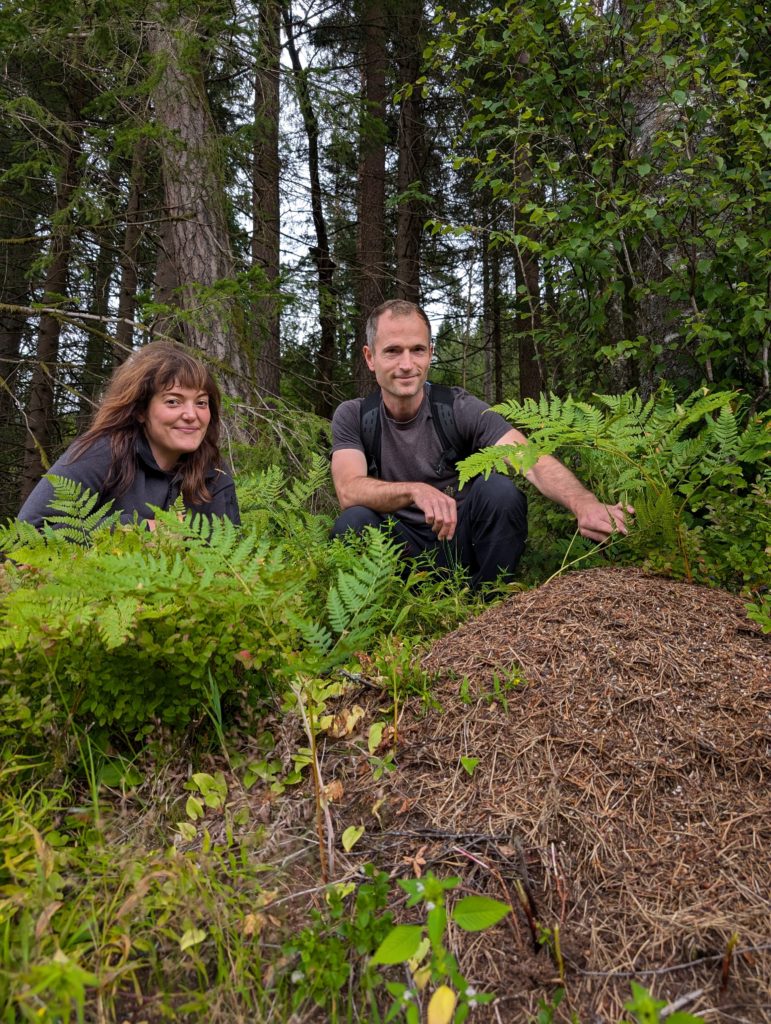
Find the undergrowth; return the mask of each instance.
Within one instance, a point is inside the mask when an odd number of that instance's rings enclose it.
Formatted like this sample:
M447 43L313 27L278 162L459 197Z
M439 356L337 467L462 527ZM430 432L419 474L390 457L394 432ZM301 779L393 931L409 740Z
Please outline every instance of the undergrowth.
M463 461L461 481L490 471L526 473L541 455L557 453L602 500L634 506L633 526L627 538L616 537L601 549L574 534L575 522L557 507L536 496L537 513L531 515L531 537L524 569L537 579L567 566L588 567L608 558L639 565L661 574L744 593L751 599L749 613L767 629L771 628L767 590L769 552L771 548L771 412L747 414L745 399L737 393L700 390L679 401L665 384L645 402L634 391L623 395L597 395L593 404L555 396L506 402L495 408L528 436L527 445L489 448Z
M351 543L329 542L327 461L309 454L300 476L272 467L238 480L244 527L190 516L180 506L157 514L157 530L122 525L67 481L54 480L57 514L42 532L16 522L0 529L0 585L4 614L0 635L0 1021L285 1021L315 1005L324 1020L419 1020L421 1007L435 1021L458 1021L489 997L466 982L445 943L444 879L431 900L412 880L400 886L423 917L395 938L391 911L400 888L378 871L312 888L311 913L290 908L282 896L287 863L267 842L251 793L256 786L270 800L284 800L293 785L314 772L315 742L327 729L355 729L356 709L328 710L352 683L379 687L384 720L372 724L367 738L368 770L381 774L393 769L393 752L384 741L408 695L433 700L418 660L427 643L482 607L460 577L437 579L423 563L404 570L390 537L374 531ZM553 506L533 516L527 570L533 582L565 564L609 556L748 593L759 622L769 618L761 585L768 530L767 417L744 422L736 395L696 395L679 404L664 390L652 400L600 397L597 407L560 400L506 405L504 412L533 438L525 451L487 452L468 460L466 472L489 470L507 453L524 470L541 451L560 451L599 494L635 504L638 526L603 555L571 536L570 516ZM294 715L301 740L289 759L278 756L267 722ZM635 1021L656 1021L661 1004L637 987L627 1008ZM325 788L316 792L318 849L325 847ZM559 1018L557 994L538 1011L539 1022Z

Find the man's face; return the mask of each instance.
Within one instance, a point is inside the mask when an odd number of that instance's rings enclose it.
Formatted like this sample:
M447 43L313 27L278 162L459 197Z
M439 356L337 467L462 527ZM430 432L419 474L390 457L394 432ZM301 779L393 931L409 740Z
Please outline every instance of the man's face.
M426 380L432 355L432 349L428 328L420 316L415 313L404 316L394 316L388 311L381 315L378 321L374 349L364 346L364 355L369 369L373 371L387 403L389 397L396 399L400 405L409 404L410 399L422 398L424 384Z

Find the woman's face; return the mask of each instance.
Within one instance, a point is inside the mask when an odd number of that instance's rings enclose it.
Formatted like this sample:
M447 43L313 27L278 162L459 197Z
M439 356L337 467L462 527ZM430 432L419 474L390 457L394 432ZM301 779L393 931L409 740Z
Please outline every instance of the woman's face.
M182 455L196 451L203 441L211 418L208 396L206 392L185 388L176 382L168 389L154 394L145 413L140 419L153 454L160 468L170 471Z

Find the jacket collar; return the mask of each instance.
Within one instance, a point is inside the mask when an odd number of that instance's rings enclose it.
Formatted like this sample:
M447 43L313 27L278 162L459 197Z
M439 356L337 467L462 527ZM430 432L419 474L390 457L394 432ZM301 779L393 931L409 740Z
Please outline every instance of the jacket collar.
M179 461L172 470L165 470L160 467L157 462L143 430L138 435L136 443L136 451L138 457L148 470L155 474L163 476L171 480L181 479L184 465L184 459ZM215 476L217 471L216 467L211 467L206 471L205 478L209 479Z

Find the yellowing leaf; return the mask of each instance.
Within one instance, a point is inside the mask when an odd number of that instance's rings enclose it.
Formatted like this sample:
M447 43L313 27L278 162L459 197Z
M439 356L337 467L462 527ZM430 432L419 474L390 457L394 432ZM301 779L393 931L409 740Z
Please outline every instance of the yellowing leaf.
M375 753L381 742L386 723L382 721L372 723L370 727L368 737L368 750L371 755Z
M416 974L420 965L423 961L429 952L431 947L430 938L424 937L418 947L413 956L407 963L409 970Z
M182 839L187 842L192 842L197 837L197 829L193 823L181 821L177 823L177 829Z
M350 852L350 851L365 831L365 827L362 825L358 826L350 826L344 830L341 839L343 847L346 852Z
M447 985L441 985L434 993L429 1003L427 1013L427 1024L452 1024L456 1002L456 994Z
M334 893L342 900L356 890L356 884L353 882L341 882L333 884L326 892L325 897L329 903L331 898Z
M204 930L196 928L188 928L179 939L180 950L184 950L199 944L205 940L207 934Z
M358 705L354 705L350 709L344 708L332 718L327 730L330 737L335 738L341 738L350 734L355 728L364 715L364 709Z
M413 981L417 989L422 992L425 988L431 976L431 968L427 965L416 970L413 974Z
M247 938L259 933L263 925L264 921L263 915L251 913L247 913L242 923L242 934Z

